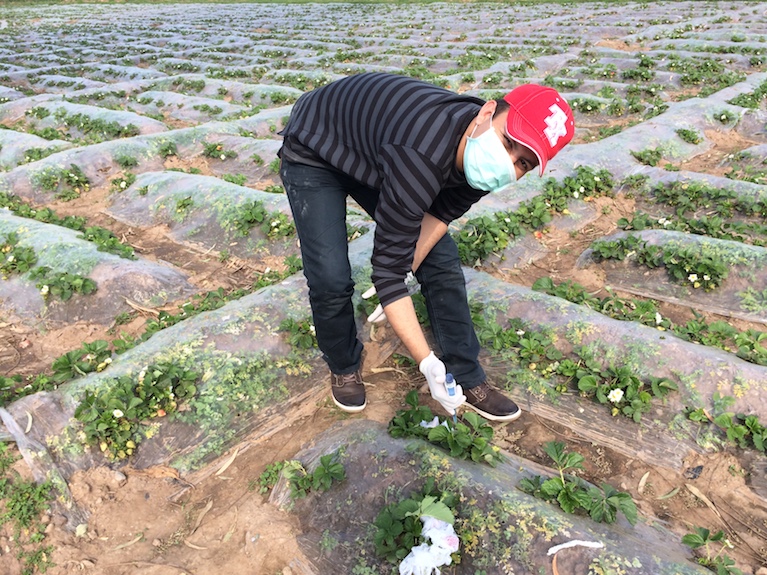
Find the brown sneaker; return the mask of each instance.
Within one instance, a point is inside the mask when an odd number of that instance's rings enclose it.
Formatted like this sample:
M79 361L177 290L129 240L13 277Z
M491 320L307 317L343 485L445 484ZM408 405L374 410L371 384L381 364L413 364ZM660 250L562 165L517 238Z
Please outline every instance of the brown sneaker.
M467 399L466 404L485 418L492 421L502 421L507 422L515 420L521 415L521 411L517 405L510 399L498 391L492 388L486 383L470 389L463 389Z
M366 394L360 370L349 374L337 374L331 373L331 389L333 401L338 407L344 411L352 413L362 411L366 406Z

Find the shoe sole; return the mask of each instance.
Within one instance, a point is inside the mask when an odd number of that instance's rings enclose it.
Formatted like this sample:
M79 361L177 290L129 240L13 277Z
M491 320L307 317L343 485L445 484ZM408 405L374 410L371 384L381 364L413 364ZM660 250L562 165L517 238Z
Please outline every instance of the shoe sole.
M473 405L467 401L463 404L467 407L473 410L486 419L492 421L509 422L514 421L519 418L523 414L520 408L515 413L501 416L492 414L478 408Z
M359 406L351 406L343 404L338 401L331 395L331 397L335 405L345 412L350 413L357 413L365 409L367 404L367 400L363 405Z

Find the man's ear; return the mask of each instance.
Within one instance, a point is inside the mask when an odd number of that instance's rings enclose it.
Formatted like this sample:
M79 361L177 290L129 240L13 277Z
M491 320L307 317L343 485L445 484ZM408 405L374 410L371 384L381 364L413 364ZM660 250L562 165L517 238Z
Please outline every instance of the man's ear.
M482 106L478 113L476 117L477 126L481 125L487 122L494 116L497 106L497 102L494 100L489 100Z

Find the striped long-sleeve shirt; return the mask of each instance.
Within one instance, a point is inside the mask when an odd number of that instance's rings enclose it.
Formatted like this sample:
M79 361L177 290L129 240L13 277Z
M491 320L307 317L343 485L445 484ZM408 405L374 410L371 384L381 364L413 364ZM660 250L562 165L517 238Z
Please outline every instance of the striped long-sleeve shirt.
M368 73L345 78L303 95L295 104L288 124L283 133L285 140L279 156L290 162L329 167L346 174L380 193L374 218L376 226L372 259L372 278L381 302L385 305L407 295L404 279L411 267L423 217L426 212L447 223L461 216L487 192L471 188L455 166L457 149L462 136L484 101L475 97L463 96L412 78L379 73Z

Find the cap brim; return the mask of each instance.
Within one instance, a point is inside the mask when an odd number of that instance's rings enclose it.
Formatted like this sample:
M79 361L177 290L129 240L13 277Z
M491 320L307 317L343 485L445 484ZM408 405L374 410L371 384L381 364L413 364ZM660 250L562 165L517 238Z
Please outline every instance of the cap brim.
M546 162L542 153L535 146L528 143L528 139L523 137L518 137L511 133L508 128L508 123L505 127L506 135L513 140L531 150L535 155L538 161L539 171L539 177L542 177L546 166Z

